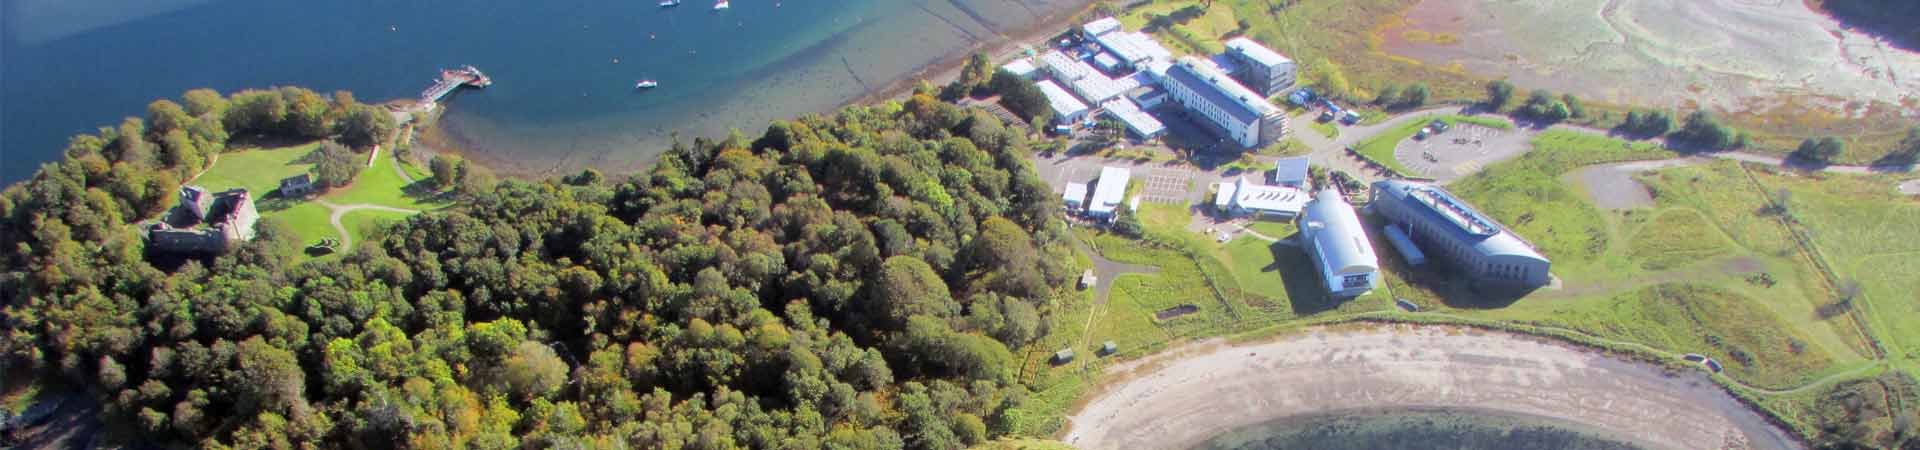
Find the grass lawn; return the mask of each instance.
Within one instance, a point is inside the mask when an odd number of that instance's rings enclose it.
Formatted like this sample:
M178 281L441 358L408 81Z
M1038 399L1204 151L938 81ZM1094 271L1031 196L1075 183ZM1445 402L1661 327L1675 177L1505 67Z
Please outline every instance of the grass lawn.
M1621 260L1598 265L1614 239L1609 218L1560 176L1579 166L1598 163L1663 158L1671 155L1651 145L1630 145L1620 140L1565 131L1547 131L1533 141L1534 150L1514 160L1496 164L1450 185L1449 190L1534 244L1539 251L1553 261L1555 272L1565 277L1574 274L1593 275L1589 268L1610 272L1619 269ZM1396 131L1408 129L1416 130L1424 124L1415 122Z
M1858 282L1862 292L1853 309L1864 313L1893 360L1900 363L1920 359L1910 353L1920 349L1920 324L1911 319L1920 307L1920 271L1913 270L1920 255L1920 241L1914 238L1920 228L1920 204L1892 192L1898 178L1836 175L1813 177L1753 170L1754 179L1762 190L1773 193L1783 189L1788 192L1788 209L1796 225L1812 238L1819 257L1829 264L1842 285Z
M1173 233L1184 233L1187 226L1191 221L1190 208L1187 203L1171 204L1142 201L1138 213L1142 223L1147 229Z
M1154 33L1155 37L1177 53L1201 55L1214 54L1225 50L1220 38L1238 28L1236 13L1232 8L1224 7L1205 8L1201 1L1186 0L1148 4L1128 11L1119 17L1126 30L1138 31L1145 29L1153 16L1172 15L1181 9L1191 7L1204 8L1202 14Z
M263 198L278 188L280 180L309 171L314 164L300 161L318 148L319 142L291 146L230 152L219 154L216 164L199 177L187 184L199 185L215 192L236 188L245 188L256 198Z
M331 211L324 206L311 202L300 202L292 205L288 208L270 212L262 211L263 218L278 220L282 222L299 237L299 243L304 246L325 238L340 238L329 222Z
M355 204L373 204L408 209L434 209L448 205L443 201L436 201L431 198L419 194L396 172L397 160L387 155L382 155L373 166L363 168L350 186L325 194L321 198L333 203L342 205Z
M352 241L356 243L368 241L371 237L380 235L379 226L388 225L412 216L414 214L376 210L362 209L349 212L342 217L342 224L352 236Z

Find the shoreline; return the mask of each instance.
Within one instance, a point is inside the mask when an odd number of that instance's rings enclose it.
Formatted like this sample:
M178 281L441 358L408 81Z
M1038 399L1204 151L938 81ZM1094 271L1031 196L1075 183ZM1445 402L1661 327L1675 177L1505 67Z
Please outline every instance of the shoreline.
M869 105L908 96L922 79L940 85L958 76L969 56L984 51L997 61L1018 52L1022 44L1033 43L1065 31L1076 17L1091 9L1095 0L1076 0L1054 7L1038 10L1031 23L1013 28L1011 32L1000 32L928 61L844 100L832 102L832 106L803 112L792 117L775 118L782 120L809 113L827 113L855 105ZM488 145L437 119L419 130L416 146L430 153L455 155L486 167L499 176L523 179L538 179L568 174L587 168L626 171L644 171L658 159L657 153L640 161L617 163L605 160L614 154L570 154L549 160L523 160L494 152L476 150ZM718 140L726 135L708 136L687 134L679 137L686 142L702 137ZM752 125L730 124L729 128L754 129ZM631 149L634 154L649 154L641 149Z
M1673 373L1650 364L1611 357L1600 351L1527 335L1451 326L1376 325L1359 328L1312 328L1264 342L1233 345L1218 340L1204 341L1110 367L1105 374L1114 378L1073 412L1058 438L1083 450L1126 449L1187 449L1234 430L1293 417L1358 409L1434 408L1473 409L1534 416L1584 425L1606 436L1656 449L1719 448L1737 442L1736 448L1799 449L1799 441L1698 372Z

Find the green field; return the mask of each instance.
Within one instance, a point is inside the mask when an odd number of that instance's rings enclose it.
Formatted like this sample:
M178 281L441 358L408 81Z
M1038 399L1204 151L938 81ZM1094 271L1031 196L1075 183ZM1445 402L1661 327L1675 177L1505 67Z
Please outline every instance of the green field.
M1492 165L1449 186L1449 190L1534 244L1539 251L1553 261L1557 273L1591 274L1595 270L1609 274L1631 264L1619 258L1609 258L1608 248L1615 242L1614 222L1561 176L1577 167L1590 164L1663 158L1672 155L1650 144L1630 144L1616 139L1565 131L1547 131L1533 141L1534 150L1514 160Z
M1193 7L1200 8L1204 13L1160 30L1154 30L1153 35L1178 54L1214 54L1224 51L1221 37L1238 29L1236 14L1232 8L1206 8L1201 1L1186 0L1154 3L1132 9L1119 17L1127 30L1145 30L1152 16L1171 15L1184 8Z
M419 169L401 164L389 154L381 154L371 167L363 167L351 185L307 199L266 198L265 193L276 190L280 179L310 171L313 164L302 161L319 146L319 142L300 145L266 149L253 149L222 153L214 165L198 178L188 183L214 190L245 188L261 199L259 206L262 217L279 220L291 230L303 245L326 238L343 239L329 221L332 211L322 201L342 206L362 204L423 211L443 208L452 204L444 197L408 184L397 170L406 170L418 177ZM398 212L361 209L342 215L342 225L356 242L363 241L378 224L389 222L410 215Z
M221 191L236 188L245 188L256 198L263 198L278 188L280 180L310 171L314 164L304 160L319 147L319 142L294 146L236 151L219 154L214 166L188 184L198 185L213 191Z

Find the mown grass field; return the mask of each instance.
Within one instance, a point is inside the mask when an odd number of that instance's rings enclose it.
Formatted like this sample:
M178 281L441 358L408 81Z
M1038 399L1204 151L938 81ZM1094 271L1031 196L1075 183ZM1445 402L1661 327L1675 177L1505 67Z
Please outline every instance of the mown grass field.
M236 188L246 188L255 198L263 198L278 188L280 180L310 171L314 163L304 160L320 146L318 142L291 146L237 151L220 154L214 166L187 184L199 185L215 192Z
M399 163L392 155L382 152L372 166L363 166L352 184L311 198L297 199L269 198L267 194L276 190L281 179L310 171L314 165L306 159L320 144L316 143L265 149L252 149L223 153L215 164L197 179L189 182L216 191L234 188L246 188L259 200L258 208L262 217L280 221L292 231L303 245L327 238L343 239L330 223L331 210L317 201L324 201L339 205L367 204L422 211L444 208L452 203L446 199L405 181L397 170L406 170L415 175L423 171ZM392 211L357 210L342 216L342 225L356 242L363 241L376 226L411 215ZM366 154L358 156L364 162Z

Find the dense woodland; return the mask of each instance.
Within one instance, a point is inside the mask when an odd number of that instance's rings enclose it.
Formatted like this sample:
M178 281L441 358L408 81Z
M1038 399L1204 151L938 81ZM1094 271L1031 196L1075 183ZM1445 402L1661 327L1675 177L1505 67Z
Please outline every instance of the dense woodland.
M131 222L164 209L177 181L241 132L367 142L354 102L312 102L302 89L237 93L189 92L184 108L157 101L151 118L75 139L65 159L0 195L4 339L0 339L0 370L86 390L99 400L114 439L185 448L959 448L1019 426L1027 390L1016 379L1021 360L1010 351L1042 337L1055 291L1068 277L1065 237L1049 188L1026 165L1024 136L986 113L947 105L924 91L909 101L772 124L763 135L676 145L650 170L625 178L588 173L544 182L506 181L465 192L460 206L411 218L338 258L301 260L282 223L263 219L258 238L231 254L166 272L147 263Z

